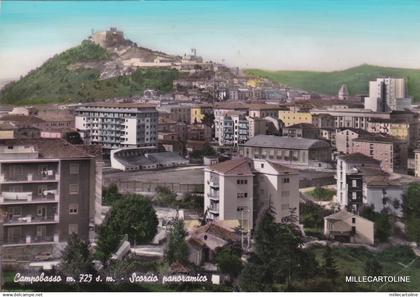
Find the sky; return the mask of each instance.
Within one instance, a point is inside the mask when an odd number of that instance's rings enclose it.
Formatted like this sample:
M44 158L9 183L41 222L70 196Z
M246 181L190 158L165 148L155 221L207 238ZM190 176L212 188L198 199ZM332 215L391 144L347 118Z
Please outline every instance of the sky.
M338 70L366 63L385 66L420 68L420 1L414 0L247 0L119 1L26 1L0 0L0 82L16 78L39 66L51 56L76 45L89 36L92 30L99 31L115 26L124 31L126 37L142 46L174 54L182 54L193 48L206 59L244 68L260 68L272 70L319 70L323 71Z

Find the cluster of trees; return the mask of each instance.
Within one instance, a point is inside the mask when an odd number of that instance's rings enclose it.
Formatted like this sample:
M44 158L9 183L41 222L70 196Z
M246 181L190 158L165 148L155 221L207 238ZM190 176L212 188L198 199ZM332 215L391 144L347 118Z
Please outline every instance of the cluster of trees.
M380 242L386 242L392 233L392 228L391 217L386 211L380 212L382 213L375 212L373 206L367 206L369 207L364 207L361 211L360 215L365 218L374 222L375 223L374 230L374 235L376 240Z
M200 159L204 157L205 156L214 156L216 155L216 151L213 148L213 147L208 144L207 144L200 150L195 150L190 153L190 157L194 159Z
M158 220L155 212L149 200L140 195L132 194L124 196L124 199L120 199L113 202L112 207L103 224L100 226L98 234L98 243L96 257L105 262L118 247L123 236L126 235L130 244L141 244L149 242L153 239L157 232Z
M176 193L172 192L169 188L160 186L156 190L157 193L153 201L153 203L159 206L177 208L192 209L202 211L204 207L204 200L202 196L196 195L190 193L186 193L181 199L177 199Z
M185 238L187 234L184 227L184 222L181 220L176 220L173 226L170 234L167 248L166 253L166 259L170 265L171 263L177 262L185 264L188 260L188 247Z
M324 201L330 201L336 193L336 191L334 190L322 187L316 187L315 189L309 192L309 195L315 199L315 200Z
M413 241L420 243L420 183L413 183L409 185L407 192L407 196L405 198L404 209L404 213L407 233L408 237Z
M313 235L322 236L322 232L324 224L324 217L330 215L332 211L324 208L314 203L300 203L299 209L300 215L299 214L300 221L305 227L305 231L307 235Z
M274 291L274 284L285 284L287 288L292 281L312 277L319 273L319 267L314 255L308 251L302 250L301 247L303 243L300 231L294 224L282 224L276 223L273 209L269 208L265 213L260 223L258 224L255 235L255 251L250 257L241 273L239 282L241 290L246 291Z

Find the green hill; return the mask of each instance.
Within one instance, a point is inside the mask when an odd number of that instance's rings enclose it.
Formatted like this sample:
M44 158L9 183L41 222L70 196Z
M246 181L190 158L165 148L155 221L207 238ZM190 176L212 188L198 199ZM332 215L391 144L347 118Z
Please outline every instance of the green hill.
M166 92L172 90L172 81L180 76L178 71L166 69L141 69L129 75L112 78L100 81L100 70L104 63L112 58L107 50L88 41L84 41L81 45L68 50L51 58L42 65L17 81L9 83L0 92L0 103L17 104L36 104L58 102L85 102L117 97L124 97L142 94L145 89L156 89Z
M247 69L246 73L253 76L262 77L278 82L291 87L322 94L331 95L337 94L340 87L343 83L347 84L349 91L351 95L364 94L368 94L368 84L369 80L373 80L378 77L388 76L393 77L402 77L407 79L408 85L409 95L414 97L415 101L420 101L420 70L414 69L394 68L366 65L363 65L341 71L325 72L303 71L268 71L257 69Z

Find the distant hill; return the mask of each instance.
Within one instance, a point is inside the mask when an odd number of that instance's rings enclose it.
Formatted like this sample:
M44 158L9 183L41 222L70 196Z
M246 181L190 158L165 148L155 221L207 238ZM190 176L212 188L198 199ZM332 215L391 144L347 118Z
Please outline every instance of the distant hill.
M257 69L249 69L244 72L249 75L267 78L271 80L291 87L322 94L331 95L337 94L339 89L342 84L347 84L349 91L351 95L364 94L368 94L368 82L378 77L388 76L393 77L402 77L407 79L409 95L414 97L415 101L420 101L420 70L414 69L396 68L382 67L364 64L359 66L340 71L326 72L302 71L268 71Z
M82 102L107 99L108 98L142 95L145 89L154 89L167 92L172 90L173 81L179 77L179 71L161 68L147 69L139 69L126 75L117 76L106 79L100 79L105 67L120 57L104 48L89 41L83 41L81 45L70 49L51 58L38 68L33 70L19 80L7 84L0 91L0 103L17 104L32 104L68 102Z

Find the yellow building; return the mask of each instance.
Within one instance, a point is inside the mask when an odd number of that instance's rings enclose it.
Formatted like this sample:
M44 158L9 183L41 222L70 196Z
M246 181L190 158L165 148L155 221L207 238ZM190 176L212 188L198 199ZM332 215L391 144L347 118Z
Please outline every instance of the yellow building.
M246 84L249 87L255 88L259 87L261 83L261 79L257 78L259 79L249 79Z
M371 120L368 124L368 129L367 127L368 132L377 133L383 133L388 134L408 143L411 144L415 142L415 135L416 131L410 125L407 121L401 120L376 119L371 119Z
M212 106L210 105L199 105L191 107L191 124L198 123L202 123L202 121L204 118L205 114L211 111L212 110Z
M9 123L5 122L0 122L0 139L14 139L14 134L15 126Z
M280 110L279 113L279 119L284 123L285 127L297 124L304 123L308 123L312 124L312 116L310 112L307 112L295 110Z

